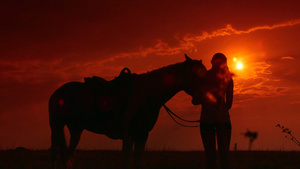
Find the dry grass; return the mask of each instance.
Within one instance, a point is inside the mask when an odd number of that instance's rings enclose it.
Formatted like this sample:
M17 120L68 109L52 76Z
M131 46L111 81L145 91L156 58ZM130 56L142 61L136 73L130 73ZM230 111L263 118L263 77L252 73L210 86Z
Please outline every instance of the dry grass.
M282 152L260 151L238 151L236 152L230 152L230 156L232 167L234 169L300 169L300 152ZM144 169L201 169L205 169L205 157L204 152L194 151L189 152L167 151L146 151L144 157L143 163ZM39 151L19 150L8 150L4 151L0 151L0 169L50 169L50 155L49 151L43 150ZM75 159L74 169L119 169L121 158L121 151L82 151L78 150L75 155Z

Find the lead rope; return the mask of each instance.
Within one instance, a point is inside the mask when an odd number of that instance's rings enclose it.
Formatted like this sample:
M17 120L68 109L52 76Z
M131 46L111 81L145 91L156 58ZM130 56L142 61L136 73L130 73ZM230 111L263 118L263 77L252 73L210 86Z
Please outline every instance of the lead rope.
M172 116L174 116L183 121L191 123L198 123L201 121L199 120L186 120L180 117L173 112L165 105L163 105L166 111L173 120L178 124L184 127L198 127L201 125L186 125L179 122Z

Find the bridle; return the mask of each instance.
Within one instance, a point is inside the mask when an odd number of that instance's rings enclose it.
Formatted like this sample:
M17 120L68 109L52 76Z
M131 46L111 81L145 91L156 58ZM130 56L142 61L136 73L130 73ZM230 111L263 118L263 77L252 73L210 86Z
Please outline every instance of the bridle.
M173 112L164 104L165 105L163 105L165 109L168 114L175 122L176 123L181 126L186 127L199 127L200 125L201 124L195 125L186 125L179 122L172 116L174 116L179 119L185 122L192 123L198 123L201 121L199 120L188 120L184 119L177 115Z

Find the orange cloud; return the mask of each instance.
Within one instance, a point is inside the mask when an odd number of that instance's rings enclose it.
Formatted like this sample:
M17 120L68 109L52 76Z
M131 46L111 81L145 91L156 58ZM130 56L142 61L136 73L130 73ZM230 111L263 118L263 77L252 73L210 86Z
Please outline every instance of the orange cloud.
M238 35L242 34L246 34L254 32L260 30L270 30L278 28L292 26L300 24L300 19L296 19L298 20L293 20L281 23L276 24L269 26L270 25L260 26L254 27L247 30L237 30L234 28L233 28L231 24L227 24L225 28L222 28L217 30L210 33L205 32L201 35L200 36L188 35L185 37L184 38L185 41L192 41L199 42L204 40L209 39L216 37L223 36L227 36L236 34Z
M249 69L245 72L234 76L235 86L235 96L238 98L237 101L243 101L260 97L269 97L281 95L287 91L289 87L282 86L281 81L280 79L277 79L273 77L272 76L273 73L271 69L271 64L267 62L264 61L260 62L249 63L247 69Z
M294 58L295 57L287 56L283 56L285 57L281 57L281 59L286 60L293 60Z

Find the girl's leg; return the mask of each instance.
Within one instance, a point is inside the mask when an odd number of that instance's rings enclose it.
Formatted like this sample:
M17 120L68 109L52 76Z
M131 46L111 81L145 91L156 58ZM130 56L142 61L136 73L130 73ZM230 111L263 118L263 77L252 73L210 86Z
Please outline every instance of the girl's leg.
M229 123L222 123L218 125L216 129L217 136L218 148L222 169L228 169L230 168L229 155L229 151L231 136L231 124Z
M207 161L207 168L210 169L215 169L216 167L216 148L215 131L215 127L213 124L207 123L201 123L200 126L200 131L204 147L206 155Z

